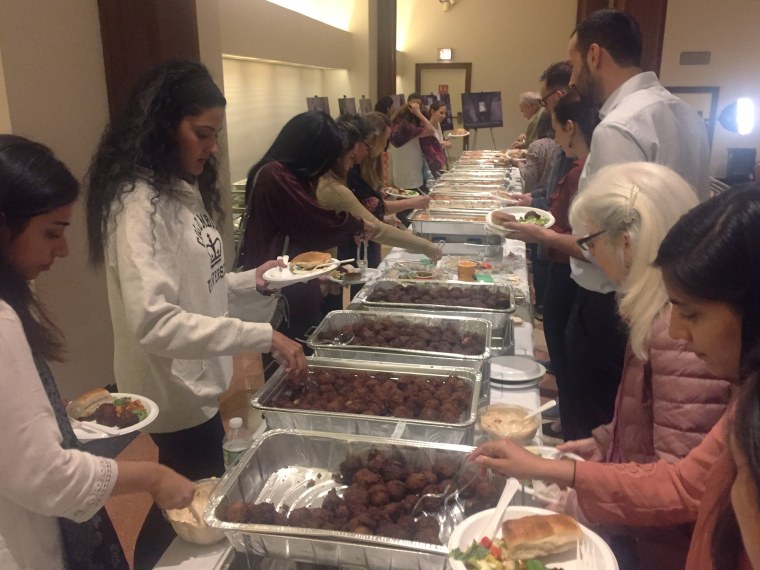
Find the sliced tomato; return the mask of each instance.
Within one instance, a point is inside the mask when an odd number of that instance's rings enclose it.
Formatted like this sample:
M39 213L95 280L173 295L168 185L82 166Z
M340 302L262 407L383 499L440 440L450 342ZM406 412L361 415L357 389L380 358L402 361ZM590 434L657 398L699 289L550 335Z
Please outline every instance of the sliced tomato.
M492 544L488 547L490 552L495 558L496 558L500 560L501 558L501 550L497 545L493 544Z
M479 545L489 549L491 548L493 544L491 540L487 537L482 537L479 542Z

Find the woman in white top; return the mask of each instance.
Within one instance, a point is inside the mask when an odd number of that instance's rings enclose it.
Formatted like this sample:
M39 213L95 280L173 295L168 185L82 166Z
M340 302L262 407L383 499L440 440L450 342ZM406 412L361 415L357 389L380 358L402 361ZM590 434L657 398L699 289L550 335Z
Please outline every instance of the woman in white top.
M288 369L301 375L306 369L301 346L265 324L245 321L231 316L234 308L266 304L270 299L256 290L265 286L260 274L277 263L272 261L245 273L227 273L218 223L223 217L216 167L217 137L223 126L226 101L204 66L198 63L175 61L156 67L140 81L120 116L109 126L93 159L88 180L88 232L91 262L105 265L115 345L115 379L120 390L146 396L157 403L162 413L150 427L151 436L159 449L159 461L195 480L224 473L221 443L224 431L218 408L220 395L230 386L233 353L246 351L280 353L288 362ZM175 536L155 505L138 538L135 553L135 567L152 567Z
M46 361L62 359L63 349L61 336L36 298L29 282L51 267L56 258L69 254L64 233L80 188L76 180L46 147L18 136L0 134L0 430L3 434L0 443L0 569L129 568L103 506L109 495L130 492L149 492L162 508L184 508L193 497L193 483L168 468L153 462L129 462L101 458L80 450Z

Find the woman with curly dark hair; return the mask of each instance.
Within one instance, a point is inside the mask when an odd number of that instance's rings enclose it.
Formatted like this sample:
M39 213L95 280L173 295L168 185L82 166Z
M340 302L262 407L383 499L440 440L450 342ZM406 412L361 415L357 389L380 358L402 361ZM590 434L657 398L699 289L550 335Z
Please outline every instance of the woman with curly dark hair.
M265 263L252 272L226 273L221 236L217 226L223 215L216 168L217 136L223 127L226 101L203 64L173 60L152 70L139 82L121 114L108 127L95 154L88 177L87 221L91 263L105 266L115 344L114 369L118 389L152 398L159 406L160 414L149 430L159 449L159 461L193 480L221 475L224 469L221 446L224 430L218 409L219 397L228 388L232 370L232 354L245 351L278 352L287 360L289 369L301 374L306 368L301 346L271 329L269 324L252 323L228 316L231 308L263 304L269 299L256 291L265 285L260 275L277 262ZM152 567L174 536L155 504L138 538L135 554L135 567Z

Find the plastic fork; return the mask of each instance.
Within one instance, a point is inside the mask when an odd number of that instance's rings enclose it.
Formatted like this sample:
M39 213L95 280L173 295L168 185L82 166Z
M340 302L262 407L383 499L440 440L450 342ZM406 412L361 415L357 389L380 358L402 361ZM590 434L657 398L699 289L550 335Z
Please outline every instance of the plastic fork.
M577 543L577 551L578 570L596 570L596 558L591 545L582 537Z
M423 515L431 516L437 519L439 523L439 537L442 543L445 543L455 527L464 520L465 508L459 499L460 494L479 478L481 467L476 463L465 460L457 473L442 493L428 493L420 497L411 513L413 518ZM431 511L423 508L425 503L435 502L437 510ZM458 483L467 470L473 471L468 473L464 484Z

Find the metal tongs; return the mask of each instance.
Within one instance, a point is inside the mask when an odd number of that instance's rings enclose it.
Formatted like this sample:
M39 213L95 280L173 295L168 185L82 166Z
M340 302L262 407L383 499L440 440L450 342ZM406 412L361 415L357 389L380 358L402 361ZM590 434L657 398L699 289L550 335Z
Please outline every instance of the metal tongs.
M356 258L355 257L357 268L363 273L367 267L368 245L368 239L361 239L357 244Z

